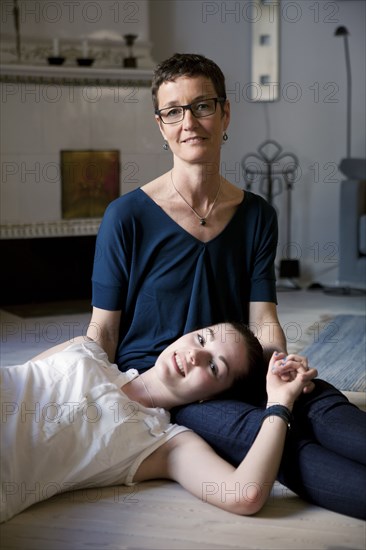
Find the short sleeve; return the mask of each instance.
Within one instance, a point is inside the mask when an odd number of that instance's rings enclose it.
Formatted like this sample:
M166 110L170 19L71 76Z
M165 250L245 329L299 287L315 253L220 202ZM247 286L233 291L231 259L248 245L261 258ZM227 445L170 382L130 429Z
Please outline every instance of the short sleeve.
M265 201L259 198L259 208L257 224L254 241L255 241L252 263L251 286L249 301L260 301L277 303L276 289L275 262L278 239L278 227L277 216L274 208Z
M123 309L127 288L130 267L131 250L128 227L129 223L128 209L122 197L109 205L105 213L97 236L92 278L92 305L99 308L114 311Z

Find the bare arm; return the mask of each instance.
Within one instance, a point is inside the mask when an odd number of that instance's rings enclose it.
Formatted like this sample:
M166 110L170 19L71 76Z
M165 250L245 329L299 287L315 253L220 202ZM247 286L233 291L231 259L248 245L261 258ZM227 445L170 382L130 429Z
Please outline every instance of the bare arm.
M118 343L121 318L121 311L110 311L93 307L92 317L87 332L88 337L98 343L107 354L110 362L114 362Z
M252 302L250 305L250 326L260 341L264 351L265 360L269 361L274 351L287 353L287 348L286 339L278 318L276 304L264 302ZM299 355L292 354L287 356L286 363L277 368L277 373L285 382L296 376L295 371L306 372L308 368L308 362L307 358ZM313 382L304 388L304 393L308 393L312 391L314 387Z
M89 339L98 343L107 354L110 362L114 362L118 342L119 328L121 316L121 311L111 311L99 309L94 307L91 320L87 332L87 336L79 336L50 348L36 356L31 360L41 360L46 358L55 353L62 351L70 345L76 343L84 342Z
M276 304L269 302L251 302L249 306L249 323L250 327L259 340L264 350L265 359L269 361L274 351L280 351L287 353L286 339L278 318Z
M236 468L220 458L206 442L192 432L185 432L175 437L144 461L135 476L136 481L161 477L173 479L202 500L231 512L243 515L251 515L259 511L267 500L278 472L287 431L287 426L283 419L276 416L270 416L265 419L251 448L240 465ZM267 375L267 390L270 401L285 405L291 410L293 402L317 373L314 369L304 373L297 372L294 380L285 382L270 369ZM270 367L274 365L276 359L272 358ZM284 357L280 354L279 361Z

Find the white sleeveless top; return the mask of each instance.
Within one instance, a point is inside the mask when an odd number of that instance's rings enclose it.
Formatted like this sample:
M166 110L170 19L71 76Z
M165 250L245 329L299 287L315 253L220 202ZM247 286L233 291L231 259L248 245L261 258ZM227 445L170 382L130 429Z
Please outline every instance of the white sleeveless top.
M147 408L127 397L120 388L138 375L138 371L133 369L123 373L110 363L105 352L94 341L74 345L43 360L29 361L22 365L0 368L1 380L1 521L5 521L34 503L44 500L58 493L75 489L122 484L132 484L135 473L142 462L155 450L171 438L188 428L171 424L169 413L160 408Z

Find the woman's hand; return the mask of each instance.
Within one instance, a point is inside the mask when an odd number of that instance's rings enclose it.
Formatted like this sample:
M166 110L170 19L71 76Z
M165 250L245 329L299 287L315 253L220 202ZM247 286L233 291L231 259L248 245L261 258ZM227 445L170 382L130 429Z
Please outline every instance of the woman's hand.
M307 357L295 354L290 354L286 356L282 353L280 353L282 358L280 364L276 366L276 370L278 375L280 375L283 380L290 380L294 378L294 371L307 372L309 368L308 361ZM280 354L273 354L278 357Z
M308 361L307 357L295 354L290 354L286 356L282 357L283 354L281 354L282 359L279 364L274 367L277 374L282 380L287 381L293 380L296 376L296 372L306 373L309 369ZM303 392L310 393L314 388L314 384L310 383ZM279 357L278 353L275 357Z
M303 368L306 372L309 367L307 357L295 354L290 354L286 356L281 352L282 358L281 363L278 368L278 371L283 375L289 372Z
M292 410L294 402L301 393L310 393L314 387L312 380L318 374L316 369L308 367L308 363L306 358L298 355L291 355L287 356L283 353L279 353L275 352L271 358L267 375L267 387L268 403L275 404L273 403L283 404Z

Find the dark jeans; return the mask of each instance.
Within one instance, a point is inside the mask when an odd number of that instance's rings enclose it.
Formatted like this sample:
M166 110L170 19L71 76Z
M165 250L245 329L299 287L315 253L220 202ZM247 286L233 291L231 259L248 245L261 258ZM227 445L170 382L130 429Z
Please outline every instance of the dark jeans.
M294 422L288 433L278 477L280 482L306 500L333 511L362 519L366 519L366 414L348 401L345 396L332 386L321 380L315 380L316 387L311 394L301 396L297 401L293 410ZM202 437L224 458L236 466L241 462L251 446L261 425L264 408L234 400L218 399L202 403L187 405L173 411L173 421L191 428Z

